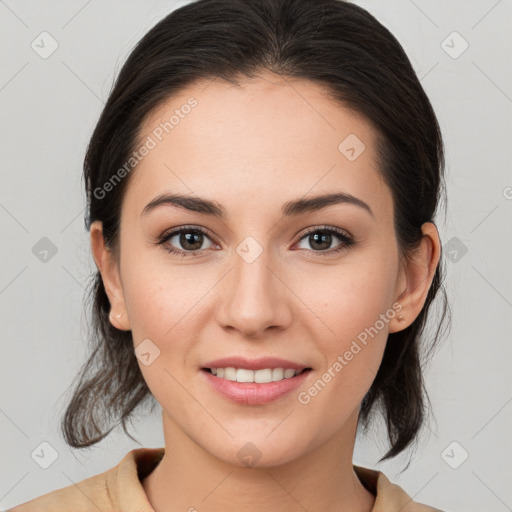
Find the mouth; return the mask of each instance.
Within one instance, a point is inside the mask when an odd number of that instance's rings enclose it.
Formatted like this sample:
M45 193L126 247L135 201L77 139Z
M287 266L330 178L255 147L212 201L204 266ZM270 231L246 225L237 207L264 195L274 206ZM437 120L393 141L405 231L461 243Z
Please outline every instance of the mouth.
M243 368L228 367L224 368L205 368L200 369L214 376L219 379L241 383L268 383L277 382L283 380L291 379L312 370L312 368L308 367L300 369L284 368L266 368L255 370Z

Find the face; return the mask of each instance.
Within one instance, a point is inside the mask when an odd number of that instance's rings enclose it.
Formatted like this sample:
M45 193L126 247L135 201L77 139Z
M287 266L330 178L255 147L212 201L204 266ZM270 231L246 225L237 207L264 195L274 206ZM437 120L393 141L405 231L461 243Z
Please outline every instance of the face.
M126 312L117 327L131 329L143 377L163 410L164 428L181 433L217 458L240 465L242 449L257 451L261 465L293 460L354 426L361 402L378 371L389 332L399 330L397 299L407 283L400 266L394 229L392 193L379 176L375 148L375 132L370 124L331 100L320 86L302 80L284 81L276 75L263 74L236 87L218 80L194 84L153 111L141 128L141 140L151 146L129 178L121 212L119 278L107 286L113 312ZM254 362L263 358L284 358L288 363L262 362L259 369L281 367L311 368L301 375L272 384L235 383L205 371L218 358L239 357ZM177 194L214 202L215 208L194 211L169 202L145 207L164 194ZM311 199L328 194L346 194L358 200L320 204L308 203ZM294 201L305 201L309 208L288 207ZM172 130L161 129L175 112ZM274 372L265 370L257 378L268 379ZM244 380L250 373L239 371L237 379ZM227 362L218 365L245 367Z

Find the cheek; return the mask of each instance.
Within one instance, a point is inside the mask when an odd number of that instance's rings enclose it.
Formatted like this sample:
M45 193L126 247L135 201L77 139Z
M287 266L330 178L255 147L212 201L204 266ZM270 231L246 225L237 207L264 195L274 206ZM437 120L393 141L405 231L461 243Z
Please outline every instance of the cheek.
M339 270L330 269L329 273L319 279L318 275L301 280L302 285L301 296L308 297L307 303L311 304L311 308L331 331L331 338L346 340L355 337L366 329L371 327L387 312L388 316L394 312L391 308L394 289L395 274L388 264L377 258L367 258L368 264L362 260L355 264L340 265Z
M312 324L320 350L325 353L325 380L330 389L324 396L334 393L342 398L340 402L352 401L354 406L364 395L374 379L380 365L388 336L389 323L395 315L395 311L392 307L395 274L387 259L374 253L370 258L362 258L356 263L340 267L338 272L332 272L323 280L311 279L309 283L303 281L303 294L309 289L314 289L315 293L309 295L313 302L306 301L316 315ZM317 287L312 288L313 282Z
M395 311L390 305L390 280L388 275L370 273L353 270L325 284L326 293L317 287L318 302L310 308L317 313L313 328L318 347L325 355L324 363L311 387L305 389L299 400L313 417L320 418L328 416L336 419L328 429L335 430L360 404L375 378L382 360L388 336L389 322L395 315Z
M125 299L135 344L145 338L154 338L160 344L173 337L174 332L184 329L194 315L195 308L206 291L206 284L193 275L191 266L173 267L155 262L155 258L151 258L141 251L139 255L127 256L123 264L123 284Z

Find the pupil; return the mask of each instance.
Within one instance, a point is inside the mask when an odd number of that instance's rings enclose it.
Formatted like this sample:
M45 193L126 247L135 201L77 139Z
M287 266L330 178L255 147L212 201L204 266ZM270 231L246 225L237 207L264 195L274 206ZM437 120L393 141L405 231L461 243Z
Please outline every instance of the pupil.
M322 244L322 240L324 243L324 247L316 247L322 249L329 248L331 240L332 235L328 233L320 234L320 235L317 233L312 235L311 236L315 242L311 244L313 248L315 244L320 243L321 246ZM327 241L327 245L325 245L325 244L326 239ZM321 239L319 243L318 240Z
M201 233L193 232L189 232L187 233L182 233L180 238L180 242L184 248L192 249L196 249L200 248L201 244ZM196 244L194 245L193 241L191 240L195 238Z

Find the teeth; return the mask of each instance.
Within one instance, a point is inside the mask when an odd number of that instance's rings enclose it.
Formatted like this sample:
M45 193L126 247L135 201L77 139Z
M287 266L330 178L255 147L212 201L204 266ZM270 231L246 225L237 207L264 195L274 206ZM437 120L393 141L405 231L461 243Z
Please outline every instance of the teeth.
M236 369L232 367L229 367L224 369L224 379L232 381L236 381Z
M271 368L256 370L245 369L241 368L228 367L226 368L211 368L212 374L217 376L217 377L232 381L243 382L266 383L278 381L293 377L302 372L300 370L277 368Z
M239 370L235 370L236 381L239 382L255 382L255 371L244 369L237 369Z
M274 368L272 371L272 380L274 381L282 380L284 377L284 369L282 368Z
M270 369L260 369L262 370L252 371L250 373L251 380L248 382L252 382L252 378L254 377L254 382L257 383L268 383L273 381L272 374L272 370Z
M289 378L294 376L295 374L295 370L291 369L288 369L284 370L284 378ZM299 373L298 371L297 373Z

